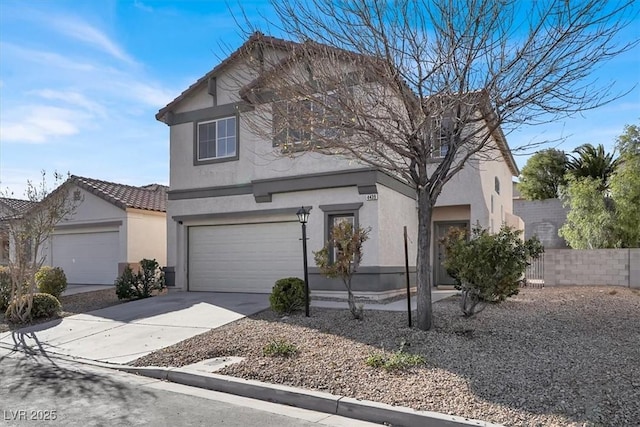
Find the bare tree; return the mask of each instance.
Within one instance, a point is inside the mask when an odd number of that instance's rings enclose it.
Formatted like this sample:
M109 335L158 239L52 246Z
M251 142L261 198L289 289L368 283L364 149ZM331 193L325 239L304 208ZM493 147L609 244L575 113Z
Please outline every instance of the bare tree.
M364 229L359 227L355 229L349 222L342 222L334 226L331 232L330 239L321 250L314 252L314 259L323 274L330 278L341 278L347 290L348 299L348 307L354 319L362 320L364 315L362 307L356 306L354 295L352 289L352 279L360 265L363 255L363 244L368 238L368 234L371 228Z
M250 66L247 73L239 73L237 84L242 82L241 96L253 104L254 111L242 116L249 128L281 147L280 153L293 156L309 151L345 156L398 177L415 188L418 202L417 275L418 328L431 329L431 224L433 208L446 183L473 157L509 155L502 127L512 129L520 125L545 123L602 105L620 96L590 77L595 67L636 45L637 41L618 45L617 36L637 13L631 0L616 3L597 0L574 1L556 0L530 2L502 0L404 0L390 1L273 0L273 7L279 20L274 25L298 42L289 44L254 32L252 36L257 43L246 43L245 57Z
M65 186L61 186L64 177L60 174L54 171L54 185L58 187L55 191L50 191L46 181L46 174L43 170L41 181L35 185L32 181L27 182L26 194L28 201L32 202L31 208L22 213L3 218L11 244L11 251L8 264L12 285L10 302L7 312L7 317L14 322L24 323L30 320L33 303L33 295L36 291L35 274L44 263L46 259L46 254L43 249L43 245L51 236L56 225L63 220L71 217L75 211L82 198L72 196Z

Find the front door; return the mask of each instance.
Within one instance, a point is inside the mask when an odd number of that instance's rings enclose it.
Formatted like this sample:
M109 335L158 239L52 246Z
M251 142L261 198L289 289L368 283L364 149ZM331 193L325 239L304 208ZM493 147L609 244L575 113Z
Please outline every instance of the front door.
M445 257L444 245L439 242L444 237L445 237L449 229L453 227L468 229L469 225L469 222L462 221L456 222L447 221L445 222L435 222L436 249L435 253L434 280L434 286L443 285L450 286L455 284L455 280L447 274L443 264Z

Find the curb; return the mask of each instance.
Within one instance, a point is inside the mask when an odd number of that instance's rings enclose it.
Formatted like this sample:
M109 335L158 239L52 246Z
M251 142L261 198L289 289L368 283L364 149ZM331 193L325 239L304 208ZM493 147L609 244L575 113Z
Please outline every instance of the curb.
M121 366L110 366L110 368L125 372L186 385L300 408L376 423L393 426L418 427L464 427L468 426L501 427L498 424L428 411L418 411L410 408L390 405L386 404L286 386L226 376L212 373L194 372L184 368L141 367Z

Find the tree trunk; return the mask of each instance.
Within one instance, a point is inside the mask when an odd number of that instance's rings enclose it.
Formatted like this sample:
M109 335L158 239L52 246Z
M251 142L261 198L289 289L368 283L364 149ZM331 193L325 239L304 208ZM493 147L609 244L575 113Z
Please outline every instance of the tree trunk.
M423 189L418 191L418 229L416 271L417 299L417 325L420 330L429 330L432 326L432 298L431 294L432 278L431 260L430 259L431 251L432 229L431 225L432 215L432 205L429 199L428 193Z
M352 291L351 284L351 280L349 277L349 281L344 281L347 289L348 295L348 306L351 313L354 319L359 320L363 320L363 311L357 307L354 298Z

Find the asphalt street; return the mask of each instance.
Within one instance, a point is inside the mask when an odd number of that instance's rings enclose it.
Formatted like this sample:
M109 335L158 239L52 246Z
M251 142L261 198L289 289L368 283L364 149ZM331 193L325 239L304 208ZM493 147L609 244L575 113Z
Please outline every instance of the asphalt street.
M300 426L371 426L375 425L346 418L180 385L123 373L104 368L86 365L65 359L49 357L36 349L32 354L8 351L0 347L0 425L15 426L251 426L279 427Z

